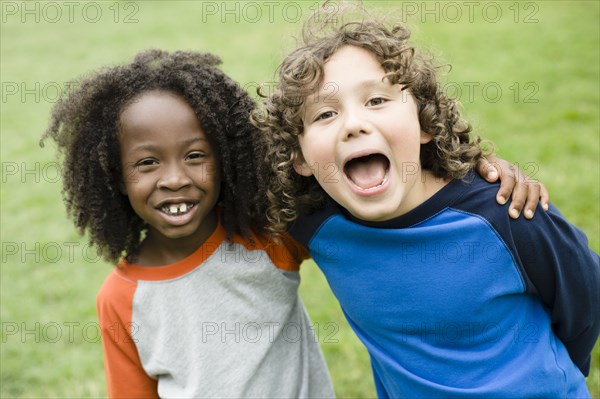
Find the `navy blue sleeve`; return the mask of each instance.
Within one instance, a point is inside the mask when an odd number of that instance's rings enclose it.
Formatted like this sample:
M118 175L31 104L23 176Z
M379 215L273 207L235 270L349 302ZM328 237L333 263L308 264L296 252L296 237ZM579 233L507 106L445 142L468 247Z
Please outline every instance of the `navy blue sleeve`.
M533 221L528 221L521 218L510 223L519 260L532 285L528 287L528 291L538 295L546 306L551 310L551 318L554 331L565 345L572 359L586 377L589 373L591 353L600 331L600 257L588 247L588 239L582 231L569 223L552 205L547 213L539 208Z
M341 212L340 211L339 207L334 204L330 204L324 208L309 215L303 216L290 225L287 232L298 242L308 248L310 241L324 222L330 217Z
M544 211L539 205L532 220L521 217L515 221L508 216L507 210L508 204L498 206L492 202L497 190L497 185L491 184L476 176L471 184L469 194L457 204L457 208L476 213L488 220L500 235L513 254L524 280L527 293L538 296L546 307L551 310L551 320L553 330L566 347L572 360L586 377L589 373L591 352L600 332L600 257L588 247L588 239L582 231L568 222L552 204L548 212Z

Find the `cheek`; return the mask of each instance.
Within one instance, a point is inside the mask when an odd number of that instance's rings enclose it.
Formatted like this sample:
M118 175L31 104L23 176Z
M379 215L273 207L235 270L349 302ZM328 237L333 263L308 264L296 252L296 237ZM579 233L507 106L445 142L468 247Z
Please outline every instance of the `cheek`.
M126 192L125 194L127 195L131 203L138 201L146 197L151 190L148 186L144 180L137 180L139 181L125 183L124 185Z
M219 197L220 193L222 179L221 178L221 170L219 162L210 162L201 166L201 170L198 171L199 181L197 181L198 185L203 187L207 190L209 190L217 197Z
M216 186L220 185L221 179L221 174L220 167L221 166L216 163L210 163L205 166L204 170L204 174L203 178L207 181Z
M136 176L137 174L135 169L127 166L128 165L123 165L122 173L119 180L119 186L120 190L123 194L127 195L132 188L136 182L139 182L139 176Z
M299 142L301 151L305 161L309 164L321 163L328 160L328 158L332 158L334 149L332 144L323 138L319 139L316 135L304 134Z
M312 172L313 175L322 186L331 186L332 183L336 184L340 182L342 178L342 172L341 168L336 161L336 147L334 142L320 140L320 142L316 142L306 149L305 162Z

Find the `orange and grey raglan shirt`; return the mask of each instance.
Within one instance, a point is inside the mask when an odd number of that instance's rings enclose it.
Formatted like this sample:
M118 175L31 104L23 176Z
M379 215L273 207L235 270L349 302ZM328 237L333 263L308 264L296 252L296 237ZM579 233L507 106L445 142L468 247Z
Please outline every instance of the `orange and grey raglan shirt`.
M98 295L97 307L102 333L105 367L109 397L127 398L174 397L180 398L275 397L279 398L334 397L331 381L310 320L297 292L299 283L299 262L307 256L305 250L286 238L285 245L276 245L257 236L252 245L236 235L231 243L226 240L224 229L220 225L206 242L192 255L172 265L155 267L144 267L123 261L109 274Z

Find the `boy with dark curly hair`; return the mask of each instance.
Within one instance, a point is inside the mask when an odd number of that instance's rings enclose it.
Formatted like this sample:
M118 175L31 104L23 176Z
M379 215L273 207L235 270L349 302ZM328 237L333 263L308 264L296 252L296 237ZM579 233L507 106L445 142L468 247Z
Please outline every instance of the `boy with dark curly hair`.
M131 64L105 69L83 80L78 88L54 107L51 124L44 137L54 139L64 157L64 197L68 212L81 232L89 232L90 240L101 249L105 259L119 264L104 282L97 299L109 396L130 398L185 397L334 397L333 390L321 351L298 293L298 269L304 250L288 238L279 246L265 238L265 186L261 179L264 153L260 132L248 122L254 103L243 89L216 67L221 62L211 54L151 50L138 54Z
M566 221L553 206L530 221L508 217L507 206L490 206L497 189L472 171L484 154L479 141L469 138L470 126L460 117L456 103L441 91L432 60L416 51L409 43L409 31L402 25L389 26L378 18L366 18L331 29L331 19L321 14L320 19L327 22L321 30L309 21L305 27L304 44L287 56L280 67L278 85L266 101L266 111L253 113L254 122L267 134L270 144L268 157L273 175L269 190L271 229L281 231L290 221L289 233L306 247L325 275L349 323L369 351L377 394L381 398L589 397L584 376L589 373L590 356L600 328L600 269L598 256L588 248L586 235Z

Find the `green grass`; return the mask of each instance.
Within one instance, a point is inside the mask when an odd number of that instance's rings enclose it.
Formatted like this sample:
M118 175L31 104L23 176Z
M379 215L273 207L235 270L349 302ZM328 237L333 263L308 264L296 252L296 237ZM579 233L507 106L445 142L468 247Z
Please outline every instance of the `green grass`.
M269 11L264 6L260 18L242 3L227 3L230 10L239 9L239 22L235 14L209 15L207 5L221 6L222 2L174 1L119 2L113 1L91 2L100 8L101 15L95 23L95 10L77 2L71 20L64 2L28 2L29 15L22 12L20 1L4 1L0 3L1 157L2 173L0 225L2 265L0 271L1 330L0 397L99 397L105 395L101 347L96 337L95 294L111 266L98 260L92 251L84 252L85 240L78 237L63 210L53 148L40 149L36 144L48 121L56 87L98 67L130 60L134 53L145 48L208 50L222 56L225 71L247 88L258 82L272 82L275 68L294 42L291 37L299 31L295 8L279 3ZM448 89L460 88L465 115L473 122L477 134L494 142L501 156L531 170L549 188L551 199L568 219L585 231L595 252L600 251L599 32L599 2L511 2L492 2L501 6L499 19L495 9L478 2L471 10L458 1L460 16L445 3L405 2L404 10L414 15L403 19L412 27L416 41L454 66L446 78ZM317 268L309 262L303 266L301 294L315 323L339 397L374 397L368 356L345 322L338 305ZM588 385L594 398L600 399L600 347L596 346ZM316 2L298 2L304 16ZM371 2L402 9L402 2ZM47 4L59 5L63 17L56 21L56 11ZM125 17L133 12L132 21L125 24Z

